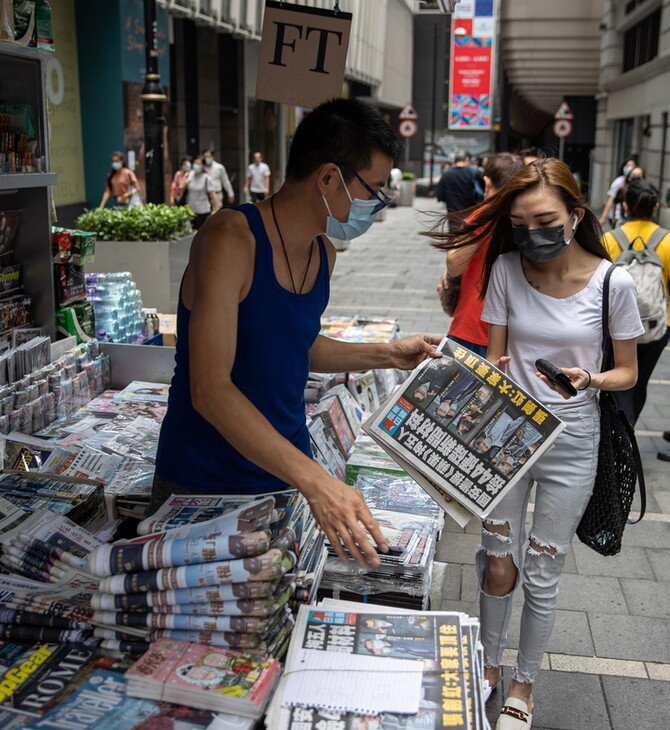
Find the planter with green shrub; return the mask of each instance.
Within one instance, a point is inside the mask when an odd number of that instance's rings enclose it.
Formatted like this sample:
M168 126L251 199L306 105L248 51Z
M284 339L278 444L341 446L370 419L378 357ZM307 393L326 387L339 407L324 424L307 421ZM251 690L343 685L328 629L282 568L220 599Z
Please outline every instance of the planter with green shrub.
M194 234L189 223L195 216L188 207L149 204L138 208L109 208L87 211L78 218L76 224L82 230L95 231L98 235L94 262L85 266L87 273L105 273L121 271L129 271L141 292L143 302L145 307L155 307L159 313L176 313L180 282L188 261L190 246Z
M108 208L99 208L87 211L78 218L76 224L80 230L93 231L98 234L98 240L129 241L170 241L189 235L192 231L190 223L196 215L186 206L169 206L165 204L148 204L140 207L126 208L122 207Z

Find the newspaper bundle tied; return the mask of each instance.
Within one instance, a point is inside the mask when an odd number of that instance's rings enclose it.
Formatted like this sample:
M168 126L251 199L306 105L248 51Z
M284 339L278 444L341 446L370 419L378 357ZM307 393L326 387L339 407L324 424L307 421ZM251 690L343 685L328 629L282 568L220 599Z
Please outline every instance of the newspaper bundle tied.
M446 339L439 345L444 357L424 361L363 425L364 430L425 489L447 513L463 526L472 514L483 519L522 476L547 450L565 426L550 410L490 362L451 340Z

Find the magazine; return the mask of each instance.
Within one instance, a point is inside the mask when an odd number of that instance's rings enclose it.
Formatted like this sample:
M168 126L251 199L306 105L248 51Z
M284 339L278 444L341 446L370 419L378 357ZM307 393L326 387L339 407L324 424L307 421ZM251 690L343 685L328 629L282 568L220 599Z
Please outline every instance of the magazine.
M550 446L565 425L542 404L522 389L503 372L484 359L449 339L441 343L442 358L426 360L412 372L406 383L387 399L364 425L364 430L397 461L410 467L423 477L418 483L448 512L446 495L480 518L486 517L513 485Z
M143 720L156 713L159 706L156 701L144 698L134 698L126 695L127 681L125 675L100 668L94 672L70 695L61 703L54 707L42 717L25 725L26 730L64 730L69 727L79 730L130 730Z
M280 672L280 663L274 659L266 659L199 644L182 642L169 639L161 639L126 672L128 695L160 699L202 709L228 712L249 717L260 717Z

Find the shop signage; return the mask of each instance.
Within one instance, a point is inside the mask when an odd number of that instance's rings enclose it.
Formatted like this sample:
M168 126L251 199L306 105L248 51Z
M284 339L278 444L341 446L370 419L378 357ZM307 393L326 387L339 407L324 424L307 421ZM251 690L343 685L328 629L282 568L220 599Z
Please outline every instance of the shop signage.
M352 14L336 10L328 10L266 0L259 56L256 93L258 99L311 108L328 99L341 96L347 50L349 42Z
M449 130L485 130L491 128L491 104L493 88L495 33L496 22L494 6L494 0L462 0L456 5L451 21L451 46L449 110Z

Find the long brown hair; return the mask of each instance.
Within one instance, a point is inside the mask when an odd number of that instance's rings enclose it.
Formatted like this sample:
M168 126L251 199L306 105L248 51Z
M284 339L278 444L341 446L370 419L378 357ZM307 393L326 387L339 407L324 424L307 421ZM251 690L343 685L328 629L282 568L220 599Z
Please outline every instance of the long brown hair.
M457 213L457 218L465 220L447 232L444 224L453 217L449 214L442 218L433 229L424 234L434 239L432 246L445 251L479 242L483 239L491 237L484 262L482 296L486 291L493 265L499 255L518 249L514 242L510 217L511 208L517 196L538 187L549 186L563 201L569 213L578 207L584 208L585 214L577 229L574 239L583 248L601 258L609 260L609 256L602 243L602 232L597 217L588 209L577 184L568 166L557 158L547 158L534 161L526 165L494 195L482 203Z

